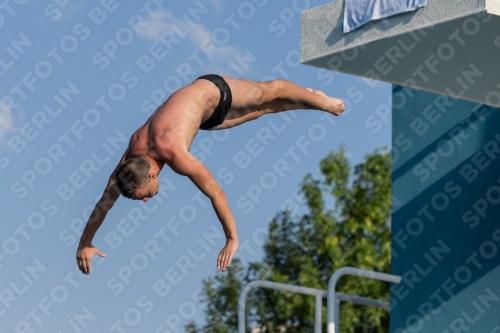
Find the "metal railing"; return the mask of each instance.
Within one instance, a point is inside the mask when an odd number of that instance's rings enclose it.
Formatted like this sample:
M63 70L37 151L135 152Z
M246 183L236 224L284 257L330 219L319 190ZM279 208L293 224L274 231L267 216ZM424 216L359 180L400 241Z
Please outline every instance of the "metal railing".
M400 283L401 277L399 276L350 267L342 267L334 272L330 277L328 285L327 308L327 333L339 333L340 331L339 325L340 321L340 301L343 299L333 296L337 294L335 291L336 285L339 278L345 275L352 275L367 278L388 282L396 283ZM361 303L355 302L350 299L346 301L355 303L369 305L387 309L390 310L390 303L382 301L370 299L370 303ZM348 297L356 297L350 295Z
M249 292L255 288L263 288L286 291L308 295L315 296L315 318L314 333L322 333L322 297L327 298L327 333L338 333L339 329L340 301L352 302L353 303L390 309L390 303L363 297L335 292L336 283L341 276L348 275L352 275L374 279L389 282L400 283L401 277L389 274L376 272L350 267L343 267L334 272L329 280L328 286L328 290L324 290L306 287L261 280L252 281L245 286L240 294L238 302L238 333L245 333L246 323L245 313L246 311L246 299Z
M327 296L327 291L324 290L293 285L261 280L256 280L247 284L243 289L240 294L238 302L239 309L238 310L238 333L245 333L246 322L245 315L247 295L251 289L260 287L263 288L279 290L314 296L316 297L315 302L315 333L321 333L322 315L322 298Z

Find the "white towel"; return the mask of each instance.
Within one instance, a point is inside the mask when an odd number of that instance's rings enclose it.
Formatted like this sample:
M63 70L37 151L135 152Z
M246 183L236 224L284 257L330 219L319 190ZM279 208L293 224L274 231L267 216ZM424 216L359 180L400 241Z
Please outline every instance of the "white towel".
M345 0L344 18L343 27L343 32L346 33L350 32L360 27L370 21L389 17L398 14L418 9L426 5L427 0Z

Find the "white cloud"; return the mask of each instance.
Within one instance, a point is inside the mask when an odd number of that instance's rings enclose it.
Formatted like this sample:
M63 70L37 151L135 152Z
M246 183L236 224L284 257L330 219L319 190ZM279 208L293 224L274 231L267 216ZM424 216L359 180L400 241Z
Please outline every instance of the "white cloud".
M244 52L237 48L229 44L221 45L217 45L213 42L212 33L202 24L190 24L174 15L170 12L165 10L159 10L154 12L153 16L144 21L140 29L139 35L150 40L157 40L164 32L169 31L187 33L187 38L193 42L197 48L208 40L214 46L210 51L211 55L208 60L208 62L204 68L205 72L230 74L231 70L229 65L238 55L242 55ZM213 4L222 6L222 3L218 0L212 0ZM220 35L218 38L222 38Z
M214 47L211 51L215 58L225 60L233 59L236 55L242 53L239 49L233 46L228 44L220 46L216 45L212 42ZM212 40L212 34L202 25L197 25L193 30L191 37L192 40L197 46L200 45L208 40Z
M219 0L206 0L207 2L212 3L215 9L220 12L221 11L224 9L224 5L223 1Z
M68 20L73 18L74 16L75 15L81 13L87 7L83 4L80 4L80 5L73 3L72 3L66 8L68 9L64 12L62 14L60 18L64 20Z
M0 142L2 142L6 134L9 132L15 131L15 128L13 124L13 115L8 106L4 104L0 104Z
M197 24L189 23L175 16L171 12L164 10L158 10L153 13L153 15L143 22L143 24L139 26L139 35L150 40L157 40L161 35L167 31L172 31L180 37L179 33L183 35L187 33L188 38L196 44L196 47L208 39L212 39L212 33L205 28L202 24ZM237 49L228 45L214 48L214 52L221 55L228 51L234 51Z
M141 36L148 39L155 40L159 38L163 33L169 30L176 29L179 31L185 31L190 28L189 24L183 20L176 18L171 12L164 10L157 10L141 24L138 28L140 29L139 34Z

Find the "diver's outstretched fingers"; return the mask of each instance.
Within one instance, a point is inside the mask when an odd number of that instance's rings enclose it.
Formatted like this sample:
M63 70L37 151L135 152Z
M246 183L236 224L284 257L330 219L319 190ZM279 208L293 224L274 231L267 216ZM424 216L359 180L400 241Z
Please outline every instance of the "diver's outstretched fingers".
M310 92L314 92L314 90L313 89L308 87L309 88L305 88L306 90Z

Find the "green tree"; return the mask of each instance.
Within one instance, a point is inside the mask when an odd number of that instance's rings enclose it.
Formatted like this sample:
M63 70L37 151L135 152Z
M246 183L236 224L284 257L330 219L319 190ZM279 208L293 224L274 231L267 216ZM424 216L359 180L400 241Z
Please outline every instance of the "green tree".
M225 274L205 280L201 300L207 304L205 326L199 327L190 322L186 327L186 332L224 333L237 332L237 300L242 287L251 280L259 279L325 289L330 275L338 268L349 266L389 273L390 269L390 253L391 157L386 151L378 150L366 156L364 162L351 169L344 149L341 147L339 152L332 152L320 162L321 177L306 175L300 188L307 205L307 212L301 216L293 216L287 211L278 213L269 226L268 235L264 245L265 256L262 262L251 263L246 271L239 261L235 261ZM253 326L258 326L265 332L301 333L314 331L314 297L272 290L259 289L251 292L247 305L247 321ZM340 331L352 333L377 333L388 332L389 318L385 309L342 303ZM342 277L337 285L337 291L389 301L389 284L355 277ZM323 319L327 311L323 308Z

